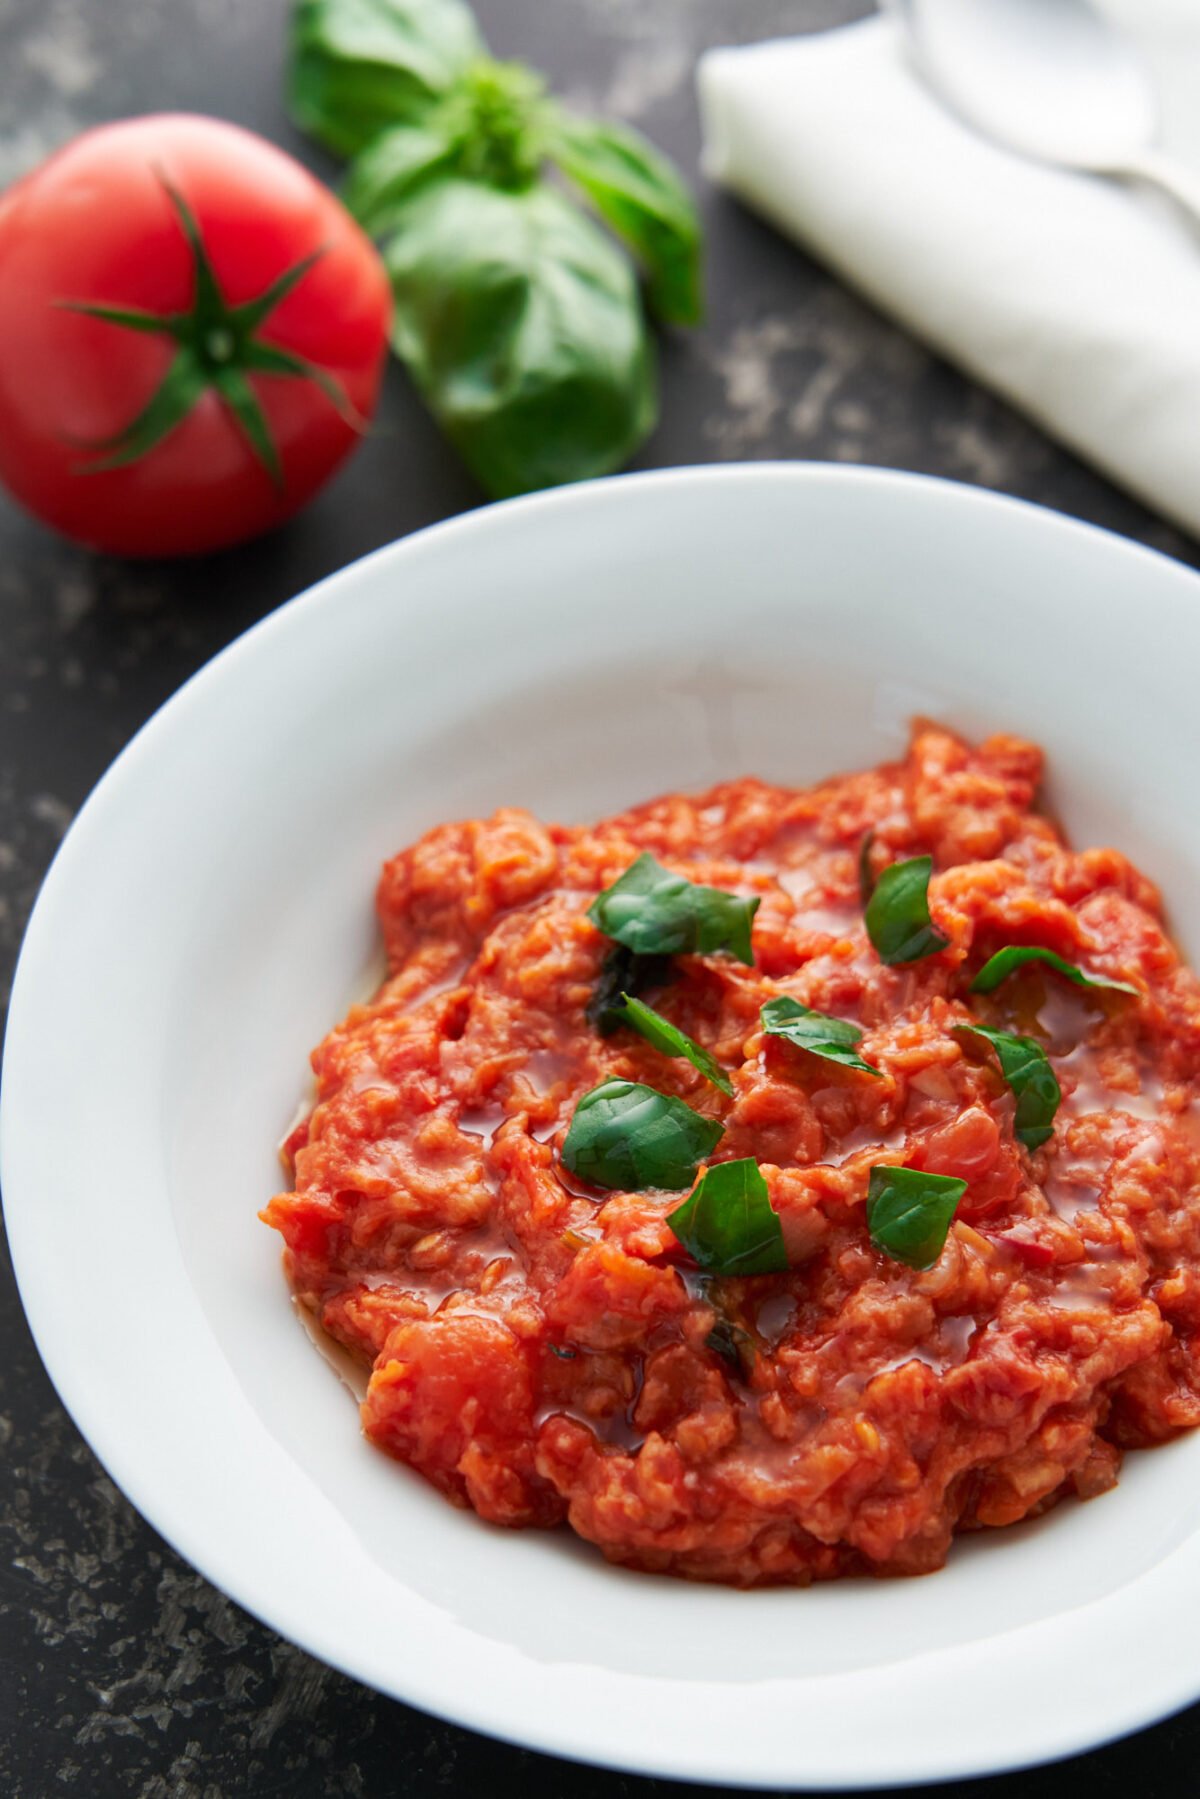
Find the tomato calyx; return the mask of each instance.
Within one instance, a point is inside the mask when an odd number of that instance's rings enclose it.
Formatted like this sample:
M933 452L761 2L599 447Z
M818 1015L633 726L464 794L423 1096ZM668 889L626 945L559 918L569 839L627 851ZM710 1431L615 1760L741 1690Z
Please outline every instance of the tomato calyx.
M171 337L177 347L161 384L138 414L116 434L77 446L87 453L75 472L94 473L126 466L144 457L188 416L205 391L216 390L276 488L284 489L282 463L264 411L248 377L251 372L309 380L315 384L350 424L362 426L339 380L315 363L257 335L271 314L325 253L318 247L283 271L258 297L231 307L223 296L197 222L183 194L160 172L159 180L180 223L192 257L194 281L192 305L188 311L162 314L114 305L65 299L54 304L127 330Z

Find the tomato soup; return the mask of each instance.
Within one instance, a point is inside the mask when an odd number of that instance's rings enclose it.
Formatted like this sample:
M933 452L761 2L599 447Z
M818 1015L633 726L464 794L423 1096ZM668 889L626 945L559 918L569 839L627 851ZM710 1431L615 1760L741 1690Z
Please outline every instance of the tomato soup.
M1200 1128L1200 986L1170 942L1155 887L1115 849L1072 850L1036 805L1041 753L1009 736L971 747L932 725L918 727L905 760L796 791L742 778L698 796L672 794L589 827L546 826L522 810L437 828L385 865L377 899L390 972L371 1003L354 1006L314 1053L316 1103L283 1147L292 1187L267 1206L297 1299L364 1370L363 1427L372 1442L493 1523L571 1527L616 1563L743 1586L940 1568L956 1531L1003 1526L1114 1485L1124 1453L1200 1423Z

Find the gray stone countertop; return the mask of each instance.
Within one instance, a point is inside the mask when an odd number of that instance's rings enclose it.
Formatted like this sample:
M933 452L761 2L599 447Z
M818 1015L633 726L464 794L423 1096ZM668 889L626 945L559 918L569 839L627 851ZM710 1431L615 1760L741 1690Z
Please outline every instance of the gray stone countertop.
M589 1798L712 1791L589 1770L489 1741L377 1696L290 1646L222 1596L166 1546L117 1491L63 1412L33 1347L5 1260L0 1335L0 1792L13 1798L257 1799L504 1791ZM381 431L292 526L243 550L187 565L132 565L94 557L48 535L0 496L0 952L5 995L28 912L60 837L107 764L152 711L201 663L282 600L378 544L480 501L394 365L386 387ZM997 400L950 369L731 201L708 189L702 196L711 250L708 324L664 346L663 421L637 466L776 457L873 463L930 472L1036 500L1200 564L1196 547L1106 484ZM329 172L285 119L280 98L285 0L0 0L0 184L8 181L87 124L144 110L216 112L257 129ZM479 0L480 21L497 54L522 56L547 70L565 94L639 123L695 175L700 142L690 74L703 46L831 25L869 9L853 0ZM963 1790L997 1799L1044 1799L1065 1789L1157 1799L1195 1789L1200 1707L1136 1737L1055 1768L970 1784Z

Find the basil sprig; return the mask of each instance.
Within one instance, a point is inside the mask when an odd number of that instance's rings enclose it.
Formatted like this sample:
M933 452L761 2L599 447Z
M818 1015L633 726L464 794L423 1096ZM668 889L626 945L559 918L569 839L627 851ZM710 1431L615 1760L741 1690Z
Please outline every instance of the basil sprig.
M562 1160L569 1170L598 1187L619 1191L682 1190L692 1182L698 1165L716 1146L724 1132L721 1123L700 1115L684 1102L640 1083L609 1079L583 1095L577 1103L562 1151Z
M1031 1150L1038 1148L1052 1136L1054 1118L1061 1099L1061 1089L1044 1048L1035 1039L1007 1033L972 1023L956 1027L957 1031L981 1038L995 1050L1004 1079L1015 1096L1014 1134Z
M667 1216L666 1222L676 1237L703 1270L722 1275L749 1275L785 1271L788 1265L780 1220L771 1206L766 1181L753 1157L721 1163L707 1169L684 1204Z
M933 859L927 855L892 864L879 875L865 909L865 923L871 942L884 963L891 965L912 963L945 948L950 940L933 925L928 904L928 889Z
M709 954L726 953L752 967L751 926L760 899L741 898L721 889L696 884L662 866L650 852L643 852L611 887L601 892L588 910L588 916L601 932L639 955Z
M733 1089L729 1078L711 1055L684 1032L642 1001L627 993L621 993L619 1003L610 1009L610 1014L639 1033L652 1046L670 1058L685 1058L709 1081L731 1098Z
M849 1022L820 1013L784 994L764 1003L760 1014L764 1033L779 1036L814 1055L879 1078L883 1072L859 1056L855 1047L862 1038L863 1031Z
M965 1180L900 1166L876 1165L870 1171L866 1213L871 1242L884 1254L920 1271L932 1267L942 1252L955 1211L968 1185Z
M498 496L605 473L624 463L653 426L657 412L655 359L632 261L592 217L597 215L643 267L651 310L666 323L695 324L701 312L701 234L692 198L669 161L629 127L583 120L549 97L540 78L522 65L491 61L471 12L460 0L297 0L288 91L296 121L339 154L353 156L344 198L365 229L380 240L395 296L393 341L431 411L483 486ZM580 202L546 177L553 168L567 178Z
M971 983L971 992L989 993L1020 967L1036 961L1047 965L1080 987L1111 990L1137 995L1139 989L1130 983L1107 977L1088 974L1050 949L1031 945L1006 946L995 953L984 965Z

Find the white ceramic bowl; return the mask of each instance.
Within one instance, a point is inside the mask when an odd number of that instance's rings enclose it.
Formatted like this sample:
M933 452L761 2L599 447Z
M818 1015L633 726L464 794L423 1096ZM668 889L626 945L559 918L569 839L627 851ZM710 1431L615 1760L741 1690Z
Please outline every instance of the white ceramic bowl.
M731 1783L836 1787L971 1775L1067 1753L1159 1717L1200 1695L1200 1435L1129 1459L1116 1492L1029 1526L963 1542L935 1577L746 1594L618 1571L563 1533L502 1533L459 1511L360 1439L354 1405L294 1318L279 1267L278 1240L254 1215L279 1182L274 1146L304 1088L306 1054L360 985L373 956L372 890L380 860L435 822L519 802L550 818L585 819L658 792L749 772L794 784L900 752L910 714L927 713L969 734L1010 727L1048 746L1055 804L1078 843L1115 841L1161 881L1182 940L1200 950L1200 814L1195 795L1195 672L1200 666L1200 580L1171 562L1050 514L960 487L873 471L759 465L626 478L487 509L415 536L349 568L264 621L189 682L116 762L67 836L31 921L13 997L2 1112L4 1189L21 1290L46 1364L73 1416L117 1481L163 1535L225 1591L305 1648L384 1691L503 1738L622 1768Z

